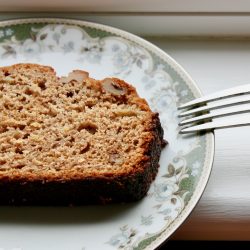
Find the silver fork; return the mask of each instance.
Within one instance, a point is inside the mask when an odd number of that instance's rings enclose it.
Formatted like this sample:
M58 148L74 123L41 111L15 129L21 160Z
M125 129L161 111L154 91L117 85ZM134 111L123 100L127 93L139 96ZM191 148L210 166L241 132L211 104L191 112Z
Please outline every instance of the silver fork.
M250 112L250 106L239 105L244 104L250 103L250 84L240 86L221 91L216 93L201 97L184 104L178 107L179 110L187 109L178 115L186 118L178 124L182 127L179 133L192 133L198 131L211 130L215 129L232 127L245 126L250 125L250 117L238 117L233 115L240 114ZM214 119L217 118L224 117L226 116L232 116L230 120L225 121L220 119ZM209 112L212 110L217 110L217 112Z

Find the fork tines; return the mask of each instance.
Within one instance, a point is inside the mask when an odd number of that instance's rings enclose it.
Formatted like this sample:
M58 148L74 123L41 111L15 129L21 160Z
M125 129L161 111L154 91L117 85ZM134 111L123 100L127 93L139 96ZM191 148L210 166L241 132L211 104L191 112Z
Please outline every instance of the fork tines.
M179 114L179 117L189 117L179 123L180 126L191 125L190 127L186 127L181 129L180 133L188 133L203 130L211 130L217 128L223 128L239 126L250 125L250 117L237 118L233 117L233 119L229 121L212 120L213 118L217 118L232 115L250 112L250 106L238 106L236 105L250 103L250 84L236 87L205 96L199 98L191 101L180 106L178 109L188 109ZM209 113L210 110L218 110L212 113ZM230 107L229 109L225 109L226 107ZM193 117L190 118L191 114Z

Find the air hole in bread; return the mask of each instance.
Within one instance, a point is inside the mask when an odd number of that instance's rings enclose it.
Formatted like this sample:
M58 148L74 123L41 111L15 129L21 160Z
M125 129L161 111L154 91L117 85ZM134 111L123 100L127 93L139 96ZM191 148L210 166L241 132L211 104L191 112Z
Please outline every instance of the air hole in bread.
M123 129L119 126L117 130L117 134L119 134L122 130Z
M69 142L73 143L74 141L75 143L75 138L73 137L72 136L69 140Z
M19 124L18 127L20 130L24 130L26 126L27 125Z
M85 104L90 110L95 104L91 101L87 100L85 103Z
M9 104L5 103L3 104L4 108L8 110L9 108Z
M24 92L26 95L32 95L33 93L33 92L30 88L26 88Z
M38 84L38 86L42 89L40 90L45 90L46 88L46 81L47 80L43 79L39 81Z
M71 90L69 93L68 91L66 95L69 99L69 97L73 97L74 95L74 94Z
M129 153L131 150L131 148L129 146L126 150L125 148L125 153Z
M80 132L80 131L85 130L87 131L91 134L95 134L97 131L97 126L95 124L87 122L88 123L84 123L80 124L77 130Z
M19 111L23 110L23 106L19 106L18 108L18 112Z
M3 126L1 127L0 128L0 133L4 133L8 131L8 127L7 126Z
M23 139L27 139L30 135L29 133L25 133L23 137Z
M53 149L58 148L56 147L60 146L60 143L56 142L57 143L53 143L51 147Z
M89 152L90 146L90 145L87 141L86 145L81 148L80 153L81 154L83 154L87 152L88 150Z
M14 168L19 169L21 169L25 167L27 165L23 164L18 164L14 166Z
M3 165L7 163L6 160L0 160L0 165Z
M23 153L22 149L18 148L16 148L15 151L15 153L19 154L23 154Z
M24 95L20 100L20 101L25 102L26 101L26 97Z
M49 102L50 103L54 105L56 105L56 103L57 105L56 100L50 99Z
M69 123L73 123L74 121L71 116L70 118L69 116L68 121Z
M137 139L133 141L133 143L136 147L138 145L139 141Z

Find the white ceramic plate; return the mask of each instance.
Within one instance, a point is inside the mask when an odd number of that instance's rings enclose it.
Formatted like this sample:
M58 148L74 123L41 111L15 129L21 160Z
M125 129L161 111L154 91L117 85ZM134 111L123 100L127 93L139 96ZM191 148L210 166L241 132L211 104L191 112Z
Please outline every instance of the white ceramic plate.
M121 78L135 86L142 97L146 98L153 110L159 112L166 139L170 142L162 152L159 172L146 197L141 201L132 204L120 205L54 208L32 207L0 207L0 249L38 250L51 249L55 250L136 249L153 249L165 241L182 223L192 210L198 201L206 185L211 169L214 150L214 138L212 133L201 135L185 136L179 135L178 130L177 106L200 95L198 88L184 70L171 58L164 52L148 42L129 33L110 27L82 21L59 19L24 19L0 22L0 66L23 62L39 63L53 66L60 76L66 74L73 69L82 69L90 72L91 77L100 79L110 76L115 76Z

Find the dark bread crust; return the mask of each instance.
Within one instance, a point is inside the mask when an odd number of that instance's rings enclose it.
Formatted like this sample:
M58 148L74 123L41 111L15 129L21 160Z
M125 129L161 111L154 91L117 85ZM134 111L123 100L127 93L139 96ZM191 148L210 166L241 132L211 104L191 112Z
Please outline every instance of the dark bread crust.
M141 158L130 172L122 172L111 175L101 175L85 176L81 175L71 177L70 174L58 178L49 175L45 178L38 177L34 175L20 175L20 173L16 173L11 176L0 176L0 205L72 205L95 204L102 204L122 202L129 202L139 200L145 196L158 171L161 150L164 145L163 134L163 130L161 126L158 113L153 113L144 99L138 97L135 88L121 80L113 78L121 86L126 87L128 91L127 95L123 95L122 102L127 98L132 98L128 101L141 106L141 109L151 112L152 118L145 129L151 133L145 141L143 145L144 153ZM93 87L102 88L102 81L93 80L89 78L90 83ZM53 69L49 68L47 69L53 71Z

